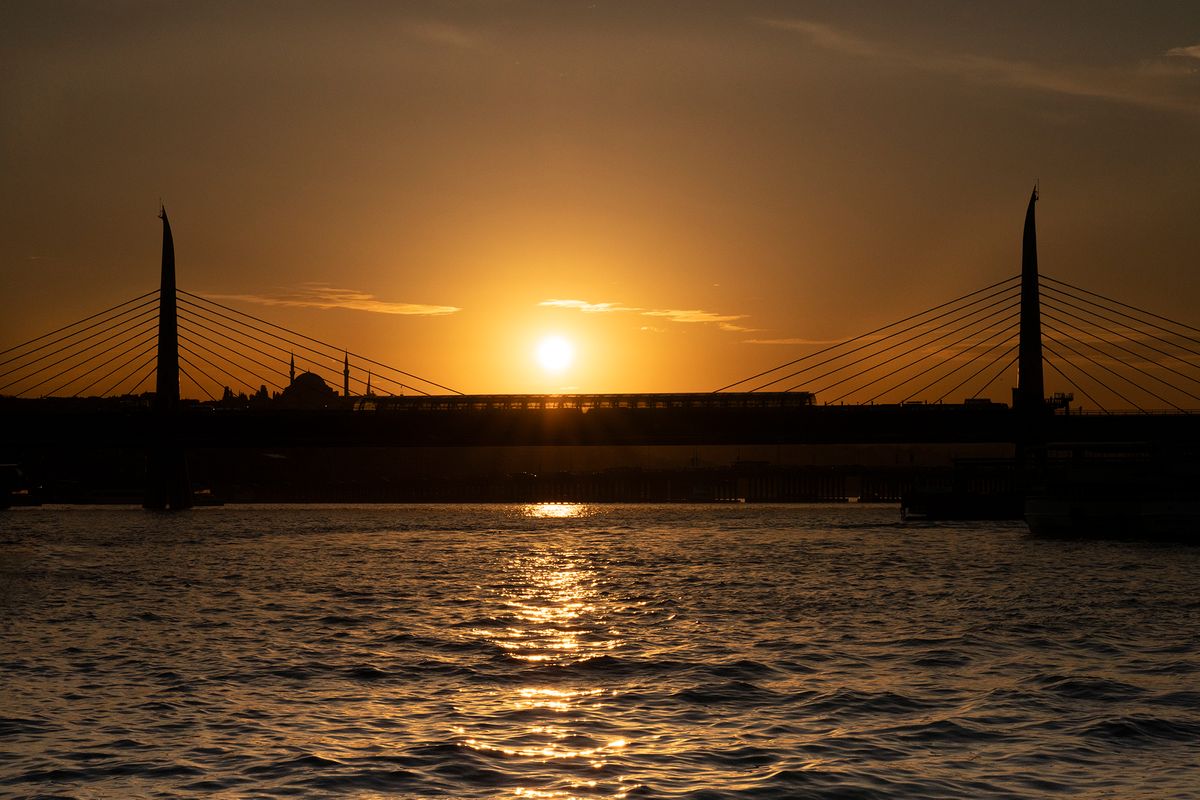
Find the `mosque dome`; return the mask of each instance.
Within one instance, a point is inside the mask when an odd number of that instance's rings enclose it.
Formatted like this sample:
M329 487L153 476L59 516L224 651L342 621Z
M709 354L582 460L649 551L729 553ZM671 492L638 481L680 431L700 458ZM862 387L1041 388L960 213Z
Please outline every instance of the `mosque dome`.
M297 407L321 407L337 397L337 392L333 389L317 374L310 372L303 372L297 376L288 387L284 389L280 396L280 400L286 404Z

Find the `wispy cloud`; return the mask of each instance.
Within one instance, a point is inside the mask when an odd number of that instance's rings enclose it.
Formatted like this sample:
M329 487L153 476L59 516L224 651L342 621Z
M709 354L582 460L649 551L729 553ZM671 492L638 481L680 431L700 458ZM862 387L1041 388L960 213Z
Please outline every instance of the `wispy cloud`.
M786 338L768 338L760 339L756 338L743 340L743 343L761 345L832 345L844 340L831 340L811 339L795 337L788 337Z
M1173 48L1167 51L1164 55L1168 57L1188 58L1193 59L1200 60L1200 43L1195 45Z
M462 309L451 306L406 303L381 300L372 294L359 290L333 287L322 283L307 283L294 289L285 290L278 294L205 294L208 298L246 302L267 306L330 309L342 309L396 315L440 316L454 313Z
M778 29L802 34L815 44L825 49L863 57L878 57L887 54L887 49L878 44L827 24L803 19L757 19L759 23Z
M434 44L465 49L477 47L480 41L479 36L458 26L438 21L424 20L420 21L407 21L402 26L403 31L410 37Z
M646 316L665 318L673 322L683 323L714 324L721 330L729 332L747 332L754 330L734 323L738 320L745 319L747 315L726 315L694 309L688 310L666 309L664 310L648 310L640 312Z
M1180 71L1148 68L1148 62L1124 68L1063 67L985 56L910 50L890 43L869 39L828 24L804 19L755 19L757 23L803 36L812 44L825 50L859 58L881 61L891 65L956 76L964 80L1078 97L1096 99L1167 110L1200 113L1200 103L1196 98L1173 92L1163 79ZM1200 45L1170 49L1164 56L1171 57L1200 58Z
M713 324L722 330L733 332L744 332L755 330L735 324L739 320L745 319L747 315L739 314L723 314L695 309L648 309L609 302L596 303L575 299L553 299L540 302L540 306L574 309L587 313L633 313L645 316L661 318L674 322L689 324ZM643 326L643 330L656 330L647 326Z
M576 309L585 313L628 312L642 312L643 309L625 306L615 303L590 303L586 301L573 299L553 299L544 301L538 304L542 306Z

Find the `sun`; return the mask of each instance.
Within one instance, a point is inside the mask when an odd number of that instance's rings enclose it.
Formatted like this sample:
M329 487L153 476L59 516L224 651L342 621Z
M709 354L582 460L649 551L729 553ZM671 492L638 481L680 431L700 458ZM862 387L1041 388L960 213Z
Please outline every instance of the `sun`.
M561 336L552 335L544 338L538 343L536 350L536 357L538 362L545 371L553 373L560 373L570 366L574 358L574 348L571 342Z

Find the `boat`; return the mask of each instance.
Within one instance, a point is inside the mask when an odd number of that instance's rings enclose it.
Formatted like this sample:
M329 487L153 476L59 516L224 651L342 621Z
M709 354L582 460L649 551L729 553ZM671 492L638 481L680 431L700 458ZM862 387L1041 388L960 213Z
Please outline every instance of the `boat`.
M1025 518L1034 536L1053 538L1111 538L1144 541L1176 541L1200 543L1200 456L1195 445L1094 442L1047 445L1036 470L1039 479L1032 485L1025 502Z

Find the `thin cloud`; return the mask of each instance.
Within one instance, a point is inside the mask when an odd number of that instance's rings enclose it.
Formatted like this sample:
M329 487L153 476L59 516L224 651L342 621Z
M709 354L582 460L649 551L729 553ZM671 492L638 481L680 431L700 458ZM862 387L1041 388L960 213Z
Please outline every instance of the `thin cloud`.
M477 47L480 41L478 36L460 27L451 24L435 21L407 21L402 26L403 31L411 37L434 44L458 48L468 49Z
M673 322L686 323L729 323L740 319L744 319L746 315L726 315L694 309L688 310L665 309L661 310L648 310L640 312L646 316L665 318Z
M614 303L590 303L584 300L570 299L553 299L540 302L540 306L574 309L587 313L628 312L640 312L644 309L624 306Z
M802 34L815 44L825 49L862 57L879 57L887 54L887 50L878 44L823 23L800 19L757 19L759 23L778 29Z
M1200 104L1193 98L1183 97L1164 92L1164 79L1171 71L1148 69L1145 64L1119 69L1049 67L1029 62L975 55L912 51L883 42L868 39L827 24L803 19L755 19L757 23L803 36L814 45L828 51L920 70L957 76L966 80L1077 97L1097 99L1166 110L1200 113ZM1200 58L1200 45L1171 49L1165 56Z
M539 306L573 309L586 313L633 313L645 316L660 318L673 322L687 324L712 324L725 331L734 332L745 332L756 330L735 324L739 320L745 319L747 315L739 314L723 314L696 309L648 309L633 307L611 302L596 303L575 299L553 299L540 302ZM658 330L643 325L643 330Z
M246 302L267 306L328 309L342 309L396 315L439 316L451 314L461 311L458 307L386 301L360 290L332 287L324 284L310 283L282 294L273 295L263 294L206 294L208 298Z
M811 339L795 337L786 337L788 338L752 339L743 340L743 343L761 345L833 345L844 340L831 340Z
M1188 46L1173 48L1167 51L1164 55L1167 57L1174 57L1195 59L1200 61L1200 44Z

